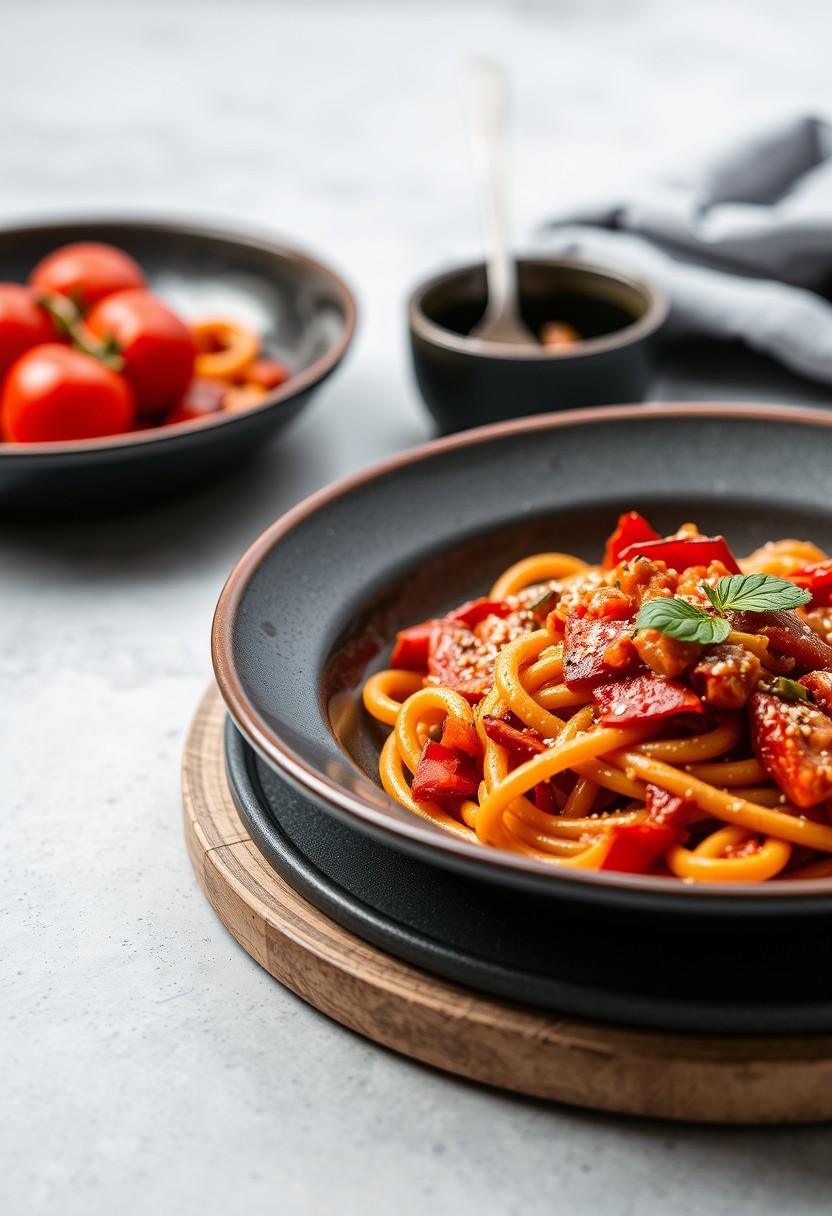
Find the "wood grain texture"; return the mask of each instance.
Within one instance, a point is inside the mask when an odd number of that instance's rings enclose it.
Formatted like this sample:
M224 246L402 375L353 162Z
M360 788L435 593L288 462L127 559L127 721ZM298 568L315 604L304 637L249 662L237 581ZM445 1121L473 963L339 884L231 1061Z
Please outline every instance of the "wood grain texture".
M335 924L305 901L268 866L248 836L238 816L225 780L223 754L224 707L213 688L203 699L188 735L183 762L183 801L187 849L199 883L221 920L246 951L278 980L329 1017L387 1047L441 1069L483 1083L538 1097L602 1110L679 1120L732 1123L812 1122L832 1118L832 1036L731 1037L664 1034L575 1020L490 998L446 982L388 956Z

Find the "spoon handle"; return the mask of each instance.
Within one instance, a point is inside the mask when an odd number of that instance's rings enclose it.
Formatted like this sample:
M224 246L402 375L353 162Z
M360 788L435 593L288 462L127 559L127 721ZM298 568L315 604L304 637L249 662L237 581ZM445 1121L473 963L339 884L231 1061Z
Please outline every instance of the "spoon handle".
M505 72L498 64L487 61L472 61L466 64L463 79L464 96L470 131L474 168L479 188L485 233L488 288L488 318L515 316L517 292L516 272L509 248L508 225L504 188L507 103L508 90Z

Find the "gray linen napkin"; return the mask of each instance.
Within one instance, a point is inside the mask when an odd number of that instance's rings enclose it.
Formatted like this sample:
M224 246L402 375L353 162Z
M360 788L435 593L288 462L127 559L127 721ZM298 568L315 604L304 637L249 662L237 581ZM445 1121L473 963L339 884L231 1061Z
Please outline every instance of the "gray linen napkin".
M600 206L547 222L538 234L548 250L615 264L647 276L665 291L671 303L669 330L674 336L705 335L743 341L806 376L832 384L832 305L815 293L832 285L832 127L816 118L804 117L737 145L685 180L659 184L626 201Z

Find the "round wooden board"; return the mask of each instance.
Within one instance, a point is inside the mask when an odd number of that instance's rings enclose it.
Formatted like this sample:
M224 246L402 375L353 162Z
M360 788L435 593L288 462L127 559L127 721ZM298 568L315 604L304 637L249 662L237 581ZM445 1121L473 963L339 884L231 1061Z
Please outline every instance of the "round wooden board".
M254 846L237 813L225 779L223 737L225 710L215 689L205 695L190 730L183 759L184 822L188 852L199 883L219 918L245 950L280 982L328 1016L384 1046L451 1073L508 1090L596 1109L677 1120L730 1123L814 1122L832 1118L832 1035L781 1037L732 1037L668 1034L576 1020L491 998L443 981L387 955L343 929L307 903L270 868Z

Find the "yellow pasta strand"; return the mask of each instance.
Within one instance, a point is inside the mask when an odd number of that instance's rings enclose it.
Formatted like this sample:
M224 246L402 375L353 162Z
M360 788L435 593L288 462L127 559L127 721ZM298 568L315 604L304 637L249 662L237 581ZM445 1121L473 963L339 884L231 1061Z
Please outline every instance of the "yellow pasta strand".
M553 552L533 555L519 561L507 569L494 584L489 593L489 598L493 600L504 600L529 586L578 574L590 568L587 563L572 555Z
M411 695L422 687L423 679L418 673L396 669L388 669L376 673L367 680L363 688L363 703L370 714L378 720L388 725L394 726L403 702Z
M703 810L718 819L737 824L764 835L769 835L826 852L832 852L832 827L817 823L798 814L789 814L746 801L733 793L720 790L670 765L634 750L617 752L615 758L627 769L631 769L648 781L684 798L692 800Z

